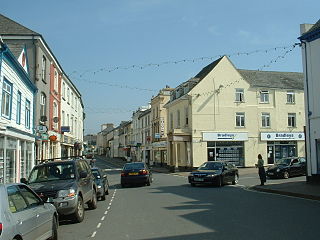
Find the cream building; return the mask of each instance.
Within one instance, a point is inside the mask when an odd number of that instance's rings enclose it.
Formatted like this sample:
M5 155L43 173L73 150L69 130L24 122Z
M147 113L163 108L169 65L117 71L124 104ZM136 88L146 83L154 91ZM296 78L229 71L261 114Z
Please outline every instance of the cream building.
M205 67L193 78L181 84L172 92L170 101L166 105L168 117L168 165L174 168L190 168L197 167L204 162L219 160L232 162L239 166L254 166L257 160L257 155L261 153L266 163L271 164L278 159L293 155L304 156L304 135L303 128L305 120L304 109L303 77L302 73L275 72L244 70L237 69L228 58L224 56Z
M163 107L170 99L170 93L174 89L167 87L159 91L158 95L157 95L151 99L151 125L152 131L151 129L152 141L152 148L151 161L156 165L162 166L167 163L167 109Z
M141 160L146 163L149 164L153 164L153 162L151 160L151 155L152 147L151 143L152 139L151 134L151 110L150 108L143 112L142 112L138 118L140 123L141 128Z
M320 110L319 106L320 98L319 92L320 88L319 80L320 76L320 70L319 66L320 62L319 54L320 48L320 20L315 24L303 24L300 26L301 32L301 37L299 38L302 44L302 55L305 83L305 92L306 114L306 141L307 145L306 149L307 169L307 177L308 181L320 182L320 114Z

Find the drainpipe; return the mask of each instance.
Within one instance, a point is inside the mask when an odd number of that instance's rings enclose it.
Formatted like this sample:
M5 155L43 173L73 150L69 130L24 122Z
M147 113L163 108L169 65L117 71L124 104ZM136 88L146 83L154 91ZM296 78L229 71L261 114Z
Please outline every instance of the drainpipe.
M305 70L306 74L305 75L306 79L306 83L307 105L307 114L308 130L308 134L309 146L307 146L309 149L309 160L311 173L310 173L312 176L312 172L311 155L311 139L310 122L310 117L312 113L310 112L309 99L309 91L308 74L308 67L307 62L308 64L307 57L307 46L306 41L302 41L301 39L301 43L304 44L305 58ZM308 174L308 172L306 177L307 182L310 180Z

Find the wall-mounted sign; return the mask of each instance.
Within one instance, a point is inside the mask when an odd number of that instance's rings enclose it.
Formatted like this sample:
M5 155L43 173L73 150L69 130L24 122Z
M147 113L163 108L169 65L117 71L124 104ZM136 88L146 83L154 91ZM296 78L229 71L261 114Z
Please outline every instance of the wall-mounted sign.
M161 136L164 136L165 126L165 122L163 117L161 117L160 120L160 130Z
M61 133L68 132L70 132L70 126L61 126Z
M203 141L247 141L248 139L248 133L238 132L203 132Z
M155 133L154 138L155 136L155 140L156 139L162 138L161 137L160 133Z
M272 141L293 140L305 140L305 136L303 132L294 132L296 133L288 132L264 132L266 133L261 133L261 140L264 141Z
M36 128L37 132L42 133L46 133L48 130L47 126L43 125L38 125Z

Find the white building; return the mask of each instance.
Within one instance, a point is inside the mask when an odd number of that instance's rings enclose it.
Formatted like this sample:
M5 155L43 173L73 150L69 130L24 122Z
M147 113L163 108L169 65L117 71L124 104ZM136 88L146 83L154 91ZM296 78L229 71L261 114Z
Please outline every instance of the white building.
M34 145L35 141L34 114L34 100L37 89L34 84L30 81L28 73L26 72L27 68L23 68L6 45L0 42L0 84L1 88L0 95L0 104L1 108L0 123L0 182L19 182L20 178L28 175L35 163ZM27 58L25 51L22 52L22 64L26 67Z
M138 118L140 123L141 129L141 134L140 132L141 138L141 155L142 161L148 164L152 164L153 166L153 162L151 158L152 148L152 137L151 130L152 132L151 125L151 108L148 109L140 114L139 118Z
M80 155L81 150L81 146L83 142L83 133L84 107L82 102L81 95L79 91L66 75L63 75L62 79L61 88L61 143L61 156L62 158L73 156Z
M319 96L320 88L320 67L319 69L320 61L320 20L315 24L302 24L300 27L301 35L300 40L302 44L302 56L304 73L305 83L305 94L306 138L307 175L308 181L320 181L320 105L320 94Z

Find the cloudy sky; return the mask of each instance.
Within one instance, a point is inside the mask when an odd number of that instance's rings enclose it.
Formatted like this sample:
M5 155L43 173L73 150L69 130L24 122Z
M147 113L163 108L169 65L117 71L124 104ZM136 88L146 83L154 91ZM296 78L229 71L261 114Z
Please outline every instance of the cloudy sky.
M300 23L316 23L319 19L320 1L314 0L297 1L293 0L243 0L239 1L233 0L96 0L89 1L79 0L57 0L53 1L37 0L28 1L12 0L1 2L0 13L41 34L47 42L65 71L81 92L86 111L85 133L97 133L102 123L113 123L117 125L123 120L130 120L133 111L140 106L147 105L153 95L167 85L174 87L194 76L204 67L221 55L227 54L238 69L302 72L300 47L291 48L297 42L300 35Z

